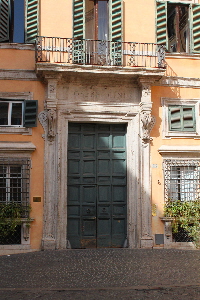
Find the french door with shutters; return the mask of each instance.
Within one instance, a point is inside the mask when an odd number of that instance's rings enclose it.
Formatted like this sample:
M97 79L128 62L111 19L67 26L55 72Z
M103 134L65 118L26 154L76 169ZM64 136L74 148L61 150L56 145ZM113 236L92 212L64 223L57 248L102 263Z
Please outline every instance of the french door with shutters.
M126 238L127 226L127 212L126 189L126 124L103 124L69 123L68 148L68 192L67 209L68 213L67 230L67 236L72 248L120 247L122 247Z

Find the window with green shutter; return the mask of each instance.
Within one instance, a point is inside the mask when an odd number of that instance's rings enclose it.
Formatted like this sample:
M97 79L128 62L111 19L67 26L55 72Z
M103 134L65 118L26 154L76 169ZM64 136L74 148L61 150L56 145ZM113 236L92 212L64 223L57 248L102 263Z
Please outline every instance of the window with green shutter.
M38 104L38 100L14 100L3 99L1 100L0 101L0 126L8 127L36 127L37 125Z
M76 63L82 63L103 64L110 60L116 64L120 64L121 62L122 47L121 43L123 40L122 34L123 32L122 23L123 25L122 0L73 0L73 32L74 44L73 61Z
M38 0L0 0L0 42L23 43L34 43L35 39L38 34Z
M122 41L123 39L123 30L122 26L123 22L122 5L122 0L73 0L73 38L80 39L97 39L101 40Z
M167 1L156 1L156 8L157 6L156 15L156 27L157 43L166 45L167 51L172 52L176 52L199 53L200 51L200 34L199 36L200 28L200 4L186 4L179 2L176 3Z
M168 107L169 113L169 130L172 131L180 131L193 132L196 130L195 113L195 107L193 106L177 106L173 105Z

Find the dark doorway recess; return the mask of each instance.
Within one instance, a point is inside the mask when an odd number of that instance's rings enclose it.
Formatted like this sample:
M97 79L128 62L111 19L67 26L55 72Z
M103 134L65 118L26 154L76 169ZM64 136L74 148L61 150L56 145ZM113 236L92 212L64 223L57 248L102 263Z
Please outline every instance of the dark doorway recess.
M68 152L68 198L67 209L68 213L67 232L67 237L70 242L72 248L123 247L127 232L127 207L126 184L126 124L87 124L69 123Z

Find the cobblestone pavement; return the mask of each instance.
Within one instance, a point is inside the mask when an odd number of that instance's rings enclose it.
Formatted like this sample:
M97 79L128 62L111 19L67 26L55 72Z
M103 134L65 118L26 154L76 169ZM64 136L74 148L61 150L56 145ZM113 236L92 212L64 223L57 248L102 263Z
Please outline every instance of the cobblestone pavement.
M125 249L98 249L94 250L64 250L37 252L22 254L18 254L7 256L0 256L0 299L3 300L11 299L16 300L32 300L39 299L43 300L84 299L96 300L103 299L128 299L141 300L146 299L179 300L200 300L200 251L166 250L151 250L139 249L135 250Z

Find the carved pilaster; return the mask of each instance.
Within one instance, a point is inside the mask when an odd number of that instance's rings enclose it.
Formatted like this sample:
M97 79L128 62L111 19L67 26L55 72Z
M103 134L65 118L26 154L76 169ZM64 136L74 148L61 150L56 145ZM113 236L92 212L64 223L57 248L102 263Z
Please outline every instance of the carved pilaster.
M46 74L45 78L47 82L47 92L45 104L45 110L39 114L39 119L44 129L45 145L44 183L45 184L44 193L44 220L43 243L43 249L56 249L56 231L58 219L57 215L58 211L57 175L58 171L57 160L57 145L56 141L57 129L57 87L58 77L53 74Z
M151 92L152 78L139 78L139 83L141 87L141 92L140 115L140 126L141 148L141 193L141 215L142 219L141 222L142 226L141 231L141 237L140 244L141 248L152 248L153 246L152 228L151 211L151 184L150 161L150 143L151 139L150 134L152 128L155 123L155 118L151 116L152 107L151 96Z

